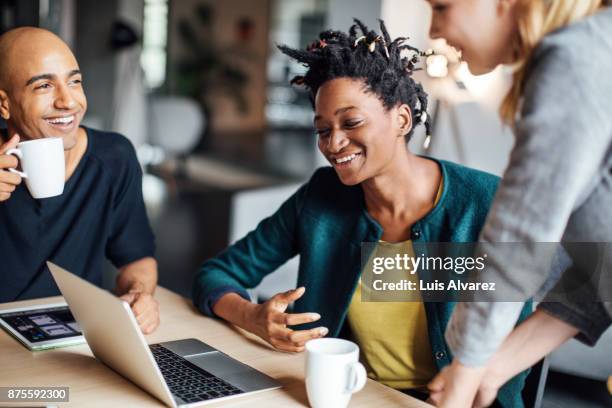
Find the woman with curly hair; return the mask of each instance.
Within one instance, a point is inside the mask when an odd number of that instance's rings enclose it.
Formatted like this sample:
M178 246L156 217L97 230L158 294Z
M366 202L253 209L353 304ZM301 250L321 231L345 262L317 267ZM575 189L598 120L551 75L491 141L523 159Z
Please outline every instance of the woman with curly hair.
M361 244L367 242L396 245L400 253L412 254L414 244L429 242L474 242L483 224L498 183L496 176L448 162L415 155L407 147L415 126L423 124L429 134L430 123L427 113L427 95L412 76L423 53L405 43L404 37L392 40L382 21L380 35L357 20L348 32L326 31L308 49L294 49L280 45L280 51L306 66L306 74L292 79L294 84L305 86L310 92L315 113L314 125L318 134L318 148L332 166L318 169L311 178L271 216L263 220L256 229L201 267L194 284L194 303L205 314L222 318L257 335L279 350L300 353L308 340L326 336L350 338L358 343L370 377L394 388L425 398L425 386L441 368L450 363L451 355L442 335L455 303L411 302L363 302L360 295L369 289L362 283ZM262 304L252 303L245 289L257 286L262 279L295 255L301 255L297 289L279 294ZM503 407L520 406L524 374L520 374L503 389L498 398ZM288 305L294 302L292 313L287 313Z

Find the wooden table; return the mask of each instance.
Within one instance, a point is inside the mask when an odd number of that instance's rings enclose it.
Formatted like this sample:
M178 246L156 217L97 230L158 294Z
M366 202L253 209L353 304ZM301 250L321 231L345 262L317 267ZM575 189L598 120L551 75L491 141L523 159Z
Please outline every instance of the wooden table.
M309 406L304 383L304 353L290 354L274 351L257 337L217 320L203 316L192 306L191 301L163 288L158 288L155 295L161 306L161 325L155 332L147 337L149 344L185 338L197 338L276 379L283 384L283 388L209 405L213 407L300 407ZM94 407L99 406L136 407L164 406L161 402L95 359L87 345L76 346L46 351L31 352L0 328L0 386L68 386L70 402L52 404L62 406L81 406ZM369 379L363 390L352 397L350 407L431 407L424 403ZM61 297L50 298L0 304L0 310L30 305L62 301Z

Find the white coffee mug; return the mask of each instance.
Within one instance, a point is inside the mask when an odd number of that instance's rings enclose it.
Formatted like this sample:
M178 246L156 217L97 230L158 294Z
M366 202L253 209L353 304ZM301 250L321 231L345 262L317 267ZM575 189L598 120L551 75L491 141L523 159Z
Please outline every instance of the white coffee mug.
M352 394L361 390L365 385L367 378L365 368L359 361L359 347L354 343L346 340L333 338L322 338L306 342L306 387L309 402L313 408L342 408L347 406Z
M18 157L23 171L19 171L15 169L7 169L10 171L21 176L25 181L27 187L33 198L38 199L47 198L57 196L63 194L65 179L65 161L63 141L62 138L54 137L49 137L37 139L29 140L19 143L16 148L8 150L5 154L10 154Z

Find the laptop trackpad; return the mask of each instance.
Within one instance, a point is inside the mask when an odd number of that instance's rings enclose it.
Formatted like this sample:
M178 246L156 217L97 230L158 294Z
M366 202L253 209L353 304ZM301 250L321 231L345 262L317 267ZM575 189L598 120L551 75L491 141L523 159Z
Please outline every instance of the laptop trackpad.
M218 351L207 344L200 341L196 339L191 338L187 339L159 343L164 347L168 349L182 357L214 352Z
M216 376L221 378L226 381L246 392L269 388L276 388L281 386L277 381L250 367L235 360L220 352L198 356L186 357L187 360Z

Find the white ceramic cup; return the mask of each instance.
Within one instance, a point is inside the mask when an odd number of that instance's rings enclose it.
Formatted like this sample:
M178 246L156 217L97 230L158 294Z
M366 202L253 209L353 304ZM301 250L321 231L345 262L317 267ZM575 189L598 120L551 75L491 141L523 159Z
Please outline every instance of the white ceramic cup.
M8 169L9 171L19 175L23 178L29 191L33 198L38 199L47 198L57 196L62 194L64 189L65 175L65 161L63 139L56 137L44 138L29 140L19 143L16 148L8 150L6 154L15 155L21 163L22 172L15 169Z
M360 391L365 385L367 378L365 368L359 361L359 347L354 343L346 340L333 338L322 338L308 341L306 345L306 388L309 402L313 408L342 408L347 406L353 393Z

